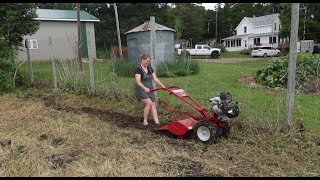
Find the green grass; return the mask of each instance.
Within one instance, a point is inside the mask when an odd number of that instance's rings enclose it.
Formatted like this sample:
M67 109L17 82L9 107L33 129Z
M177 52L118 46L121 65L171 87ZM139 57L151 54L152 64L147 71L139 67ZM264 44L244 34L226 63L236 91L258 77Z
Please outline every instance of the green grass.
M161 80L166 86L176 85L180 86L202 105L208 109L211 108L208 102L208 99L218 95L223 91L231 93L234 100L239 102L240 112L239 121L248 121L254 123L259 123L265 126L276 129L282 127L286 120L286 98L287 94L286 90L280 90L268 89L261 86L240 81L241 77L252 76L259 69L267 65L269 61L251 61L232 64L224 64L209 62L199 62L201 72L197 75L191 75L183 77L167 78L161 78ZM116 80L116 90L125 100L129 97L133 97L132 86L133 88L134 78L112 76L110 69L110 61L99 62L94 63L95 84L96 90L102 92L108 92L112 91L113 86L111 82L112 77ZM312 131L320 132L320 114L318 108L320 104L320 93L310 95L295 93L295 120L303 121L306 128ZM47 81L52 82L52 71L51 62L38 62L33 64L35 76L43 81ZM175 97L171 96L165 91L158 91L157 95L175 106L180 106L183 102ZM21 72L27 77L28 68L27 63L21 67ZM84 71L88 78L89 76L88 64L84 64Z
M249 54L242 54L239 52L225 52L221 53L220 59L221 57L226 58L241 58L239 57L244 58L249 58L253 57Z

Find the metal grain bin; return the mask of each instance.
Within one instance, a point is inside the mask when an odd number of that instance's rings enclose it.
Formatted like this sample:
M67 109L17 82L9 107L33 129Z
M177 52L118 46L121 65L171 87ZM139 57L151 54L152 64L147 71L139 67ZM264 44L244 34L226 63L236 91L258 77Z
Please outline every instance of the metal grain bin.
M142 54L150 54L151 47L150 36L150 21L146 21L141 25L125 33L127 38L128 55L128 59L132 62L136 64L140 62L138 57ZM174 62L175 58L174 47L174 36L175 30L156 23L155 24L156 39L155 42L155 50L154 54L155 60L155 64L159 64L163 62L163 61L168 62Z

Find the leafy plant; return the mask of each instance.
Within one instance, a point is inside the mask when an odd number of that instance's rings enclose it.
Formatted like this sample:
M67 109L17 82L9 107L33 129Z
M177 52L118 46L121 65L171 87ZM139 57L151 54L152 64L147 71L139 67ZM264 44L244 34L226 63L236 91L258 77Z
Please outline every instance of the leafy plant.
M12 48L10 48L6 47L6 44L3 39L0 39L0 94L8 92L12 90L13 88L12 79L14 71L14 54L15 50Z
M269 87L282 87L286 86L286 84L288 76L288 61L289 60L285 59L276 58L271 60L269 64L267 66L256 71L255 78L256 81L260 83ZM296 85L299 86L307 84L310 76L312 75L319 76L320 62L320 58L311 54L305 53L300 53L298 56L296 64Z
M241 50L240 53L241 54L243 54L250 55L252 51L251 49L243 49L245 50Z
M221 50L221 52L225 52L226 50L224 45L222 44L218 44L214 47L216 48L220 48Z

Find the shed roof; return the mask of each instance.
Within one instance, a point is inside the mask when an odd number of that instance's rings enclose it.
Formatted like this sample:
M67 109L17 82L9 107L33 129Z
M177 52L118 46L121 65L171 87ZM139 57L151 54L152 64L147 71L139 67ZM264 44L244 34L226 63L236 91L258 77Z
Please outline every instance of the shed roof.
M139 26L131 30L126 32L127 33L123 33L126 34L136 32L150 31L148 30L152 29L150 27L150 21L147 21L145 22ZM155 30L159 30L162 31L164 30L171 31L175 32L175 30L159 24L157 23L155 23Z
M75 10L66 10L48 9L36 9L36 12L38 16L38 17L34 19L39 20L59 21L77 21L77 11ZM92 15L85 11L81 10L80 13L80 21L94 21L99 22L100 20L96 17Z

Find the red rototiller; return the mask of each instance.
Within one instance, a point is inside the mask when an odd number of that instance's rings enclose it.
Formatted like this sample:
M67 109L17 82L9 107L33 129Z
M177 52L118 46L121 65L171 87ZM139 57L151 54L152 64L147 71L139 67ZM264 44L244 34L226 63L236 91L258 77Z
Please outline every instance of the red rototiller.
M180 120L176 120L170 124L164 125L157 130L162 131L168 131L175 135L179 138L184 139L191 136L202 142L207 143L215 143L218 137L221 136L227 137L230 133L230 129L228 124L232 118L237 117L239 113L239 108L237 104L232 101L232 98L230 93L221 92L219 96L209 99L209 102L212 106L210 113L203 107L194 99L179 86L169 86L164 88L155 88L150 90L151 92L160 90L164 90L177 97L187 104L196 109L199 114L195 115L183 110L178 110L170 108L167 102L162 100L164 104L170 112L181 113L187 115L187 118Z

